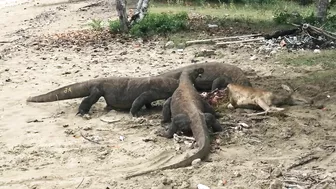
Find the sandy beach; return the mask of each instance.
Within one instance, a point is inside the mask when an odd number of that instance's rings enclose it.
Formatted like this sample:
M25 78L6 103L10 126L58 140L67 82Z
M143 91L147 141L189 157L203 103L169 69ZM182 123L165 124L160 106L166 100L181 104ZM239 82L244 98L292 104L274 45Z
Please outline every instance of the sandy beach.
M165 42L160 40L145 42L112 38L101 43L81 45L77 44L64 45L66 42L52 43L44 38L89 28L88 24L91 19L101 19L106 21L117 16L113 3L104 3L84 10L79 9L93 2L89 1L42 0L33 0L26 3L9 6L0 1L0 165L0 189L58 189L62 188L123 189L178 189L197 188L197 184L203 184L212 188L230 188L234 189L269 188L271 183L294 179L304 183L292 183L307 187L311 185L320 188L327 183L331 183L325 188L335 188L336 168L335 145L336 141L335 112L336 91L325 82L320 85L299 82L300 78L324 69L320 66L302 67L285 66L276 62L272 58L255 52L253 47L249 46L216 49L217 56L195 58L195 52L209 47L205 45L193 46L184 49L183 53L175 53L176 49L163 49ZM46 103L26 103L28 97L48 92L62 86L81 81L110 76L148 76L189 64L196 58L198 62L211 61L224 62L238 66L244 70L254 86L276 91L282 87L278 84L285 81L292 83L302 95L308 98L316 98L316 102L326 104L326 109L319 109L307 106L296 106L286 107L286 116L268 116L258 119L241 116L249 110L233 110L226 112L221 122L246 123L250 127L232 129L227 133L219 134L207 161L200 162L199 167L189 167L162 171L126 180L122 178L125 174L167 164L164 157L177 154L181 159L185 154L186 145L175 143L173 139L158 137L154 133L160 126L160 107L142 111L142 117L132 119L127 112L104 112L105 101L101 99L92 107L90 120L75 115L81 99L76 99ZM251 59L252 54L256 54L257 59ZM85 137L97 142L90 142ZM306 158L307 162L299 165Z

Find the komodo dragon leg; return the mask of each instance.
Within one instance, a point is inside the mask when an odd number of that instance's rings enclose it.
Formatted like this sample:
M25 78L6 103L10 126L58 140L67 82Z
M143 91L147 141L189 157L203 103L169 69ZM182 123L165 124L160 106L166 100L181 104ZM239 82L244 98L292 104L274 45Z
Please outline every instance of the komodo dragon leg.
M167 123L171 121L171 110L170 106L172 98L170 96L164 103L162 109L162 115L163 117L161 123Z
M169 130L159 130L157 135L168 138L173 138L174 133L177 133L178 130L182 131L184 133L191 133L191 128L190 126L191 122L188 116L184 114L178 114L173 118L171 123L169 124L168 129Z
M217 78L213 81L211 91L212 91L218 88L218 89L222 89L226 88L229 83L232 83L232 81L231 77L226 76L222 76Z
M158 131L158 135L164 137L169 138L173 138L174 133L177 133L177 131L182 131L183 134L192 134L192 131L190 126L191 122L189 117L187 115L183 114L178 114L173 118L171 123L168 125L168 129L167 130L163 129L161 129ZM209 113L204 113L205 117L206 124L209 129L212 129L213 132L218 132L222 131L222 128L220 124L213 114Z
M212 128L212 131L215 132L221 132L223 130L221 125L218 120L217 120L213 114L209 113L204 113L206 123L208 127L208 128Z
M219 118L222 116L218 113L217 113L211 105L203 99L200 101L202 101L204 108L204 113L209 113L213 115L214 116L216 117L214 118Z
M151 109L152 107L151 103L146 103L148 104L145 104L146 109Z
M130 114L135 117L138 117L138 113L143 106L145 105L147 109L147 105L154 101L161 99L165 99L172 95L171 93L170 95L167 93L154 90L152 90L150 91L145 92L140 95L133 101L132 106L130 110Z
M80 114L82 116L89 113L90 110L93 104L94 104L98 101L101 96L103 96L103 92L96 87L92 88L89 96L83 99L83 100L80 105L78 109L78 113L76 115Z

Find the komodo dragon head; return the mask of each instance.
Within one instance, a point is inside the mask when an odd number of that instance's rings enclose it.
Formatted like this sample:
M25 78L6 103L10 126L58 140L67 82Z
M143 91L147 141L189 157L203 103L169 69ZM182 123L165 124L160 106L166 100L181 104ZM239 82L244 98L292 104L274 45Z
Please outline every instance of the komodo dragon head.
M200 77L201 79L203 72L204 74L204 69L202 68L196 68L198 69L194 69L190 72L189 72L188 76L189 74L189 79L190 79L193 84L197 78Z

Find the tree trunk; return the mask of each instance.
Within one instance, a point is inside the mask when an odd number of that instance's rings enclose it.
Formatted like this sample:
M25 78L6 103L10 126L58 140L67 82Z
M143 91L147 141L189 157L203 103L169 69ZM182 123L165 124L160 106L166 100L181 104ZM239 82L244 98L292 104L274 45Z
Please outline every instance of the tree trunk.
M116 0L116 8L118 13L120 24L120 28L122 32L127 33L129 29L129 23L127 19L126 6L126 1L124 0Z
M146 16L148 8L149 2L149 0L138 0L137 4L137 8L135 14L131 17L130 21L127 20L128 16L126 12L126 0L116 0L116 9L118 13L120 24L120 28L122 32L127 33L132 25L137 22L138 22L144 18Z
M317 0L317 16L316 16L318 20L319 21L323 22L323 20L324 22L327 16L327 12L329 3L329 0Z
M137 22L138 22L144 18L146 16L148 8L149 2L149 0L139 0L137 4L137 8L135 13L132 17L130 23L131 21L131 25L132 25Z

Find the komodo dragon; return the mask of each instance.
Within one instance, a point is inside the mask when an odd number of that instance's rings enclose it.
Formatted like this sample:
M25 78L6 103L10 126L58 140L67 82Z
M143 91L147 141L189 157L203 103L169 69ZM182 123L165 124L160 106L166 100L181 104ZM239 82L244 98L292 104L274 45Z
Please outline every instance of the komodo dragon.
M179 85L175 92L169 100L167 100L170 104L170 108L172 119L172 125L174 125L172 128L183 126L183 127L190 126L190 127L198 145L198 151L193 155L184 160L177 163L156 169L146 171L126 176L126 180L127 179L149 173L153 171L160 170L172 169L191 165L192 161L199 158L203 159L209 154L210 150L210 139L207 126L205 112L208 105L200 96L194 87L193 84L198 75L204 72L204 68L199 68L192 71L184 71L181 75ZM223 129L219 126L212 125L213 129L219 131ZM214 118L212 114L207 114L210 115Z
M167 77L171 77L177 79L178 79L183 71L187 70L191 70L199 68L204 68L204 74L202 74L202 77L197 78L195 84L195 88L199 91L211 91L217 88L219 89L224 88L227 86L226 79L227 77L231 78L233 83L239 84L245 86L252 86L249 80L245 75L243 71L238 67L230 64L222 63L210 62L212 63L199 63L186 66L173 70L163 73L159 74L159 76Z
M106 78L102 78L90 80L69 85L60 88L42 95L27 98L27 102L49 102L69 99L85 97L79 107L77 114L84 115L89 113L91 106L97 102L102 95L107 103L106 110L116 109L129 110L132 116L137 116L138 112L145 104L146 108L150 108L153 101L164 99L168 99L173 93L178 86L178 80L173 78L153 77L143 77L139 78L131 77L110 77Z

